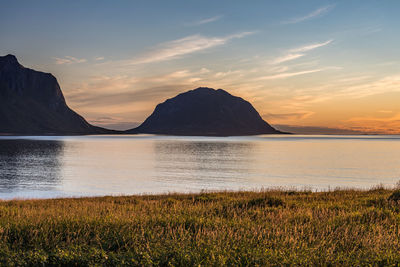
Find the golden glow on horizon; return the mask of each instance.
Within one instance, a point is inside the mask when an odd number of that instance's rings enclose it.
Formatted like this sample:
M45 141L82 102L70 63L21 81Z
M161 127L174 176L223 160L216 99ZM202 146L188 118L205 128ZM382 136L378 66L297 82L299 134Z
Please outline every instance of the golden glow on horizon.
M398 77L386 77L382 79L369 79L365 76L350 77L328 82L323 86L317 85L323 83L327 75L301 76L283 80L263 81L245 77L251 75L246 71L231 71L224 73L219 72L215 73L207 69L203 68L195 72L184 70L169 73L163 75L138 78L126 76L98 76L80 86L66 91L66 97L70 105L87 118L90 122L104 126L119 124L140 123L151 113L157 104L182 92L201 86L213 84L215 89L222 88L251 102L265 120L272 124L299 126L309 126L335 128L359 131L367 133L392 134L400 134L400 106L397 101L400 97L400 87Z

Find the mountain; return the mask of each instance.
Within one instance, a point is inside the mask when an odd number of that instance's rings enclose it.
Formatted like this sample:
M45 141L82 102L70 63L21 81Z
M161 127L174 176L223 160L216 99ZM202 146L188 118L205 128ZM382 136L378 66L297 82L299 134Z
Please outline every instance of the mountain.
M11 54L6 56L0 56L0 134L64 135L85 134L94 134L107 133L111 131L98 127L92 126L82 117L68 107L56 78L51 74L41 72L26 68L19 64L16 57Z
M262 119L259 114L250 103L239 97L233 96L227 92L221 89L216 90L211 88L201 87L178 95L177 96L157 105L152 114L138 127L127 131L127 133L141 133L154 134L204 136L232 136L247 135L270 134L280 134L281 132L275 129Z

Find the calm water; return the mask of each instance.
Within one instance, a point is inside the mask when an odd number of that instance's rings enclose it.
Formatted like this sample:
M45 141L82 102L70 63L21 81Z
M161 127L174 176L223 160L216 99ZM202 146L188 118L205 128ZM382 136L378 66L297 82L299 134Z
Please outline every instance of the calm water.
M393 185L400 179L400 136L268 136L219 138L201 137L174 137L142 135L138 136L25 137L0 137L0 198L39 198L73 196L113 195L170 192L194 192L202 190L222 190L257 189L281 186L291 188L322 190L338 187L348 187L367 188L378 184Z

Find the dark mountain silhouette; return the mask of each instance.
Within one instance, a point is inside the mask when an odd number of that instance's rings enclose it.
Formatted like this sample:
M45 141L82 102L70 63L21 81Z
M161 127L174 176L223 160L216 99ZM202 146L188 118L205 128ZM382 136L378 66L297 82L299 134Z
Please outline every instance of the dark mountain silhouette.
M180 94L173 98L167 100L163 103L157 105L153 113L138 127L127 131L127 133L143 133L154 134L177 135L216 136L232 136L247 135L270 134L278 134L282 132L276 130L263 120L259 114L250 103L239 97L236 97L221 89L216 90L211 88L200 87L196 89Z
M26 68L19 64L15 56L9 55L0 57L0 134L23 134L44 135L53 134L57 135L90 134L108 133L112 131L97 127L91 125L82 117L68 107L58 83L55 77L51 74L41 72Z

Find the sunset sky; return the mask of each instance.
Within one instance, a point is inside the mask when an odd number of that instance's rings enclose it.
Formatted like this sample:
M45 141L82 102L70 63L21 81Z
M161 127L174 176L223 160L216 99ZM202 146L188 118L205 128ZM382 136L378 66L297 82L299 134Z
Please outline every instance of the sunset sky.
M337 128L372 133L400 133L400 1L230 1L38 1L0 0L0 55L15 54L22 65L38 70L52 73L57 77L69 106L94 124L119 129L128 129L143 121L153 110L156 104L181 92L203 86L224 89L251 102L265 120L274 125L307 126Z

